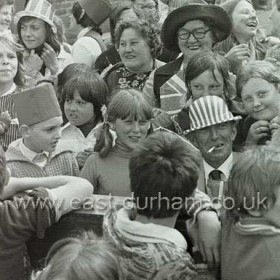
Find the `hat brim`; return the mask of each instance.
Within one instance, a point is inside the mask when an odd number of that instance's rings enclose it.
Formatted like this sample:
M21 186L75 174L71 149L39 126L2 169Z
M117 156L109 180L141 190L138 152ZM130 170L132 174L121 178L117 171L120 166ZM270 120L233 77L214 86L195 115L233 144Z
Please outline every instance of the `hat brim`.
M181 7L173 11L168 15L163 24L161 33L162 41L165 47L170 50L176 51L180 51L178 45L177 32L179 28L189 21L198 19L202 20L206 20L211 23L211 26L217 29L217 42L223 41L230 35L232 27L231 21L228 15L224 9L218 6L212 5L191 4L186 6Z
M240 116L234 116L236 117L229 118L225 120L221 120L220 122L212 124L208 124L196 127L183 131L183 134L186 135L194 131L195 131L205 128L215 125L227 122L236 121L238 121L242 119L242 117Z
M27 11L21 11L17 13L16 14L14 17L14 24L17 26L21 18L26 16L33 17L40 19L48 23L51 27L54 33L56 34L57 32L56 26L54 24L50 19L41 15L36 14L38 13Z

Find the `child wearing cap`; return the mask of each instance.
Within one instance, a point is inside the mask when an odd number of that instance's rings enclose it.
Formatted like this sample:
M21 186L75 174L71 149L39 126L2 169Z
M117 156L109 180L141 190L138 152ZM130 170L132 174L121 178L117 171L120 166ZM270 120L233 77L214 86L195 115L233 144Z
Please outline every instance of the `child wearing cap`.
M32 235L32 233L36 233L39 238L43 238L45 230L60 219L61 216L71 211L71 199L76 198L83 199L91 195L93 188L91 184L84 179L73 177L60 176L44 178L9 178L9 172L6 166L5 156L3 151L0 147L0 214L1 218L0 223L0 276L1 280L17 280L24 279L24 264L23 260L25 251L25 243ZM31 190L37 188L28 195L14 195L25 190ZM53 203L59 199L59 203Z
M118 209L111 209L104 218L103 229L104 236L110 240L121 252L122 270L126 279L165 279L168 274L168 279L192 279L196 274L191 256L187 252L187 243L183 236L174 227L179 212L184 206L185 199L192 196L195 190L199 167L199 154L194 148L175 135L168 132L156 131L147 138L142 147L131 159L129 164L131 189L134 195L135 209L130 206ZM175 207L174 201L181 201Z
M228 184L229 186L226 198L225 209L226 214L223 220L222 233L222 256L221 260L222 274L222 279L231 280L244 280L251 279L258 280L279 279L280 273L280 205L280 178L279 174L280 154L280 149L276 146L260 146L244 152L233 166Z
M48 83L43 86L39 86L22 92L13 96L15 106L18 116L22 138L11 143L6 153L7 163L13 177L38 177L62 175L78 176L79 172L77 161L71 151L56 152L56 147L61 136L62 115L53 86Z

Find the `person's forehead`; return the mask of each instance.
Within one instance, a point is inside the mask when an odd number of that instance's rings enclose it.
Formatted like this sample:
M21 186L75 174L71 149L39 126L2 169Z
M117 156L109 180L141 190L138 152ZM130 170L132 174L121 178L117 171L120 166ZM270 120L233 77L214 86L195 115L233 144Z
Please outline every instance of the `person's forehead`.
M0 7L0 13L6 12L7 13L12 13L13 9L13 5L2 5L4 6Z
M196 20L192 20L187 22L179 28L179 30L182 29L189 29L202 28L206 27L206 25L203 20L198 19Z
M156 4L156 1L154 0L135 0L135 2L133 3L138 4Z
M45 25L45 22L42 20L38 18L32 17L33 18L23 19L22 24L27 25L41 25L41 26Z
M37 130L49 128L50 127L59 126L61 125L63 121L61 116L56 116L58 117L54 117L50 119L43 121L34 125L34 128L39 129Z
M228 121L229 122L224 122L215 124L210 126L208 126L204 128L197 130L197 132L210 132L211 129L216 128L217 128L221 125L229 127L232 125L232 122Z

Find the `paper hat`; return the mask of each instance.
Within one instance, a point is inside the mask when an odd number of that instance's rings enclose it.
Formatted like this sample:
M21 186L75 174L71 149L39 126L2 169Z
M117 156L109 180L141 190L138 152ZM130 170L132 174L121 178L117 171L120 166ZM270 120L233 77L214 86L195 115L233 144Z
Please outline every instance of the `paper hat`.
M40 19L48 23L51 27L54 33L58 32L54 23L55 11L50 3L46 0L30 0L27 5L24 11L21 11L15 14L14 18L14 22L16 26L17 25L20 19L25 16L35 17Z
M164 45L167 49L176 51L180 51L178 45L177 32L179 28L183 26L187 22L193 20L204 20L211 23L210 27L214 27L216 29L215 32L216 38L218 42L226 39L230 35L232 27L231 21L228 15L224 9L216 5L210 5L203 0L186 0L182 2L182 6L172 11L167 17L164 22L162 26L161 35L162 41Z
M88 16L91 20L98 25L101 25L110 15L113 10L113 8L111 4L108 0L78 0L78 1L80 5L85 11Z
M218 96L214 96L208 95L210 96L205 96L200 98L196 100L191 104L189 113L190 117L190 129L184 131L184 134L207 127L226 122L235 121L242 119L243 117L239 116L234 117L232 113L229 110L224 100Z
M20 125L24 124L27 125L31 125L62 115L62 114L53 86L49 84L45 84L47 85L38 86L34 88L29 89L13 95L13 99L18 118Z

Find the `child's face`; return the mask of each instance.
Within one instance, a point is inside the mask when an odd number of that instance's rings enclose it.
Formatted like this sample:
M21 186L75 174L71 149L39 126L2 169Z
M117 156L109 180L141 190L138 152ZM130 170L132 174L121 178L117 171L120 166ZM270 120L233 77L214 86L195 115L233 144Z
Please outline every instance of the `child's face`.
M275 85L261 78L250 78L247 82L243 87L241 94L242 101L244 106L245 112L253 118L257 120L265 120L269 121L278 115L278 110L280 99L280 95Z
M46 28L45 22L43 20L36 18L34 18L34 19L22 22L20 31L22 39L27 49L33 49L37 48L43 44L46 40L47 33Z
M67 99L64 104L64 109L66 117L71 124L75 126L79 126L90 122L94 120L95 118L94 108L92 103L88 102L81 98L80 94L76 91L75 92L73 98L74 99Z
M212 71L207 70L195 78L190 82L190 84L193 100L195 100L203 96L212 95L218 96L224 99L224 96L223 91L224 85L223 78L220 72L216 69L214 71L215 78L213 75Z
M275 203L274 203L270 206L270 209L264 212L263 217L269 222L273 225L278 228L280 228L280 188L278 187L274 192L276 198Z
M146 120L137 120L127 119L121 120L123 119L118 119L112 123L113 128L117 134L117 138L118 142L125 146L129 149L133 150L139 146L146 137L150 126L150 121Z
M61 126L63 122L62 118L60 115L59 117L55 117L45 121L39 123L34 125L29 128L29 133L24 138L24 142L26 141L28 143L28 147L33 151L39 153L43 151L49 152L53 152L55 149L61 136Z

